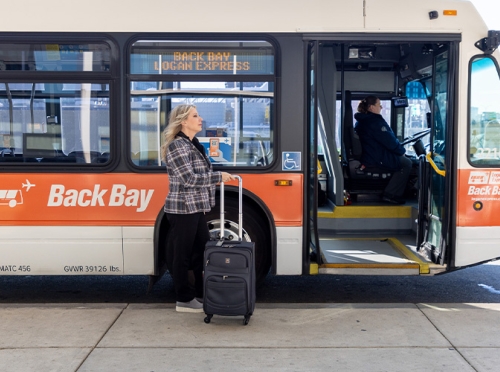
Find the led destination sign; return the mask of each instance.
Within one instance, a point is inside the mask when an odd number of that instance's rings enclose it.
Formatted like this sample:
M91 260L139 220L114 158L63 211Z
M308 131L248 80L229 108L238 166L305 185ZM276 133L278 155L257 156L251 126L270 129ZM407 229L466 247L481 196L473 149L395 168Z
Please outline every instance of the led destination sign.
M249 61L239 62L241 61L236 61L236 56L229 52L173 52L173 60L162 61L161 64L162 71L229 71L233 72L242 70L247 71L251 69ZM159 62L155 60L155 70L160 70Z
M274 74L274 57L271 49L237 49L231 50L227 49L221 50L214 49L180 50L169 49L155 50L146 50L141 48L133 51L131 58L131 70L132 74L245 74Z

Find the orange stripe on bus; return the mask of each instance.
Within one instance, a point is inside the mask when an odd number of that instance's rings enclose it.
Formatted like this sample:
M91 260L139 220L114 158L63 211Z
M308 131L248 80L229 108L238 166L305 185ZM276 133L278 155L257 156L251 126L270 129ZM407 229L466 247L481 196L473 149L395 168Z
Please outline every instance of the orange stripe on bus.
M457 220L457 226L500 226L500 190L500 171L491 169L481 169L465 170L461 169L458 174Z
M168 178L166 174L109 173L111 174L3 174L0 189L0 225L34 225L89 226L93 225L114 226L153 226L157 216L163 207L164 201L168 191ZM277 226L302 226L303 205L303 176L299 174L242 174L243 184L245 189L259 196L272 213ZM273 185L276 179L292 179L292 186L281 187Z

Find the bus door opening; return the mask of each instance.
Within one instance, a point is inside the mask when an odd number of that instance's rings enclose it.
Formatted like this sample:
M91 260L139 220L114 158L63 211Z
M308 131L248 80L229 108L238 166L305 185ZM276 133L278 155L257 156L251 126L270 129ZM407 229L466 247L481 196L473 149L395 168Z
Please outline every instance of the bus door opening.
M453 147L452 134L454 91L454 74L455 70L454 49L450 47L435 53L433 64L433 74L432 79L426 79L427 91L431 93L430 100L432 107L431 116L431 133L429 149L424 159L421 158L420 198L418 224L417 249L420 254L436 264L443 265L447 263L450 258L450 252L446 252L449 244L449 234L450 210L453 196L451 181L453 173L452 152Z
M434 273L444 270L447 254L451 193L444 193L451 185L452 177L443 176L443 171L452 169L452 134L454 90L456 69L456 43L450 42L440 44L388 42L384 44L362 43L355 47L351 44L324 42L310 52L308 105L309 141L310 163L309 185L310 243L319 255L316 259L319 273L390 272L395 275L405 274L414 275L430 273L429 263L437 263L432 268ZM362 150L355 128L356 122L355 115L360 101L370 95L379 98L382 108L382 116L406 150L405 156L411 160L413 166L403 196L405 202L402 206L390 204L382 198L384 190L393 175L391 171L381 167L377 171L365 172L360 162ZM318 206L322 177L316 177L320 162L327 194L326 206Z

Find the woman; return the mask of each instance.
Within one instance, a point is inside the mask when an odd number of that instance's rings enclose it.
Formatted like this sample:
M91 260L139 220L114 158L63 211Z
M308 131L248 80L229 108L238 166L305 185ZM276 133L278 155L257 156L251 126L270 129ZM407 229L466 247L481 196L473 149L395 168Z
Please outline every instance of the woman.
M203 256L205 245L210 238L205 215L215 204L215 185L222 181L226 182L235 179L231 174L224 172L214 172L210 161L195 135L202 130L202 119L199 115L194 105L178 105L171 111L168 125L164 131L164 143L162 147L162 156L165 161L169 179L169 192L166 199L164 209L170 227L167 240L167 246L173 255L172 262L172 274L176 296L176 311L183 312L203 312L203 280L202 276L203 264ZM194 289L190 284L188 278L188 270L193 270L194 278Z
M380 113L382 109L380 101L376 96L369 96L359 102L358 111L354 116L357 121L355 125L355 130L360 139L362 150L361 163L366 166L374 166L387 169L394 172L392 177L385 189L382 198L385 201L395 204L404 204L403 196L412 166L412 162L404 155L406 150L400 143L389 126Z

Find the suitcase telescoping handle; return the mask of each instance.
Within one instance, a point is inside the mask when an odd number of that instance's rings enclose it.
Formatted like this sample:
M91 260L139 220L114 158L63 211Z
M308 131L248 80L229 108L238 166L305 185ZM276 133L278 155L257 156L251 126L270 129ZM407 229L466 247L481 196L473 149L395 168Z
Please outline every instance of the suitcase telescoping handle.
M243 238L242 231L243 220L242 219L242 178L239 176L234 176L238 181L238 206L239 204L238 211L238 237L241 242ZM221 182L220 185L220 242L223 242L225 233L224 232L225 217L224 196L224 182Z

